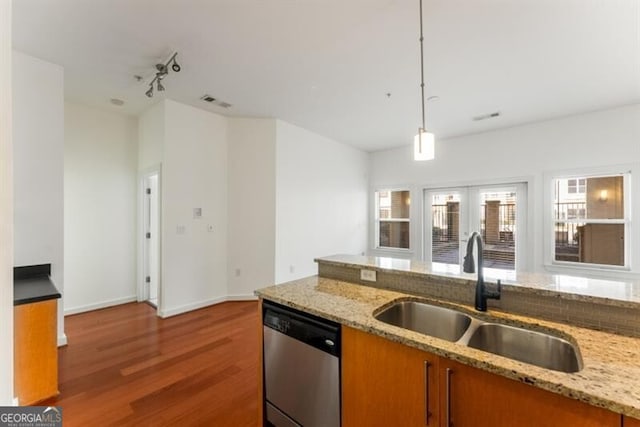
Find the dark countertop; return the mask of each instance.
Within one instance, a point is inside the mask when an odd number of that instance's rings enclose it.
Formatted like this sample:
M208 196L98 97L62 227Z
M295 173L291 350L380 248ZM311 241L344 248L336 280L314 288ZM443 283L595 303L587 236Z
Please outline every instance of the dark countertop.
M61 298L60 294L50 279L50 264L33 266L14 267L14 306Z

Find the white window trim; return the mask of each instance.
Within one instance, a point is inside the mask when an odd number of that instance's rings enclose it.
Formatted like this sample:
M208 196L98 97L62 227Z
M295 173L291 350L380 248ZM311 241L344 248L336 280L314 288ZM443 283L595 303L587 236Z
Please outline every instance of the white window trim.
M640 188L640 164L627 164L576 169L551 171L544 174L544 201L543 205L544 231L544 266L546 270L556 273L589 275L625 278L630 274L634 275L638 273L638 259L640 248L639 238L634 239L633 224L639 224L638 215L640 211L640 197L632 197L632 187ZM552 213L555 194L554 181L559 178L569 178L607 176L614 176L619 175L624 176L624 218L612 220L588 220L589 223L614 224L625 224L624 266L572 262L555 260L555 241L554 228L555 220ZM568 223L585 223L584 219L561 221Z

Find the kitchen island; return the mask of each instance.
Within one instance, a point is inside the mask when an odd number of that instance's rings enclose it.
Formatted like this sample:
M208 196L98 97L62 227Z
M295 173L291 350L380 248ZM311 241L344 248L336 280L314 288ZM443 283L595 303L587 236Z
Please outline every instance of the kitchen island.
M472 299L466 304L442 298L441 294L435 298L408 292L386 289L394 286L392 282L379 280L368 286L334 278L314 276L256 291L259 297L340 323L344 329L363 333L455 363L507 379L597 408L601 408L618 416L640 419L640 338L591 329L490 308L487 313L476 312L471 307ZM579 372L564 373L535 366L387 324L375 319L374 315L399 300L416 300L457 309L482 320L523 327L533 330L552 332L567 339L579 348L583 365ZM380 260L362 257L339 256L319 259L319 272L327 272L327 267L344 267L356 269L374 269ZM633 312L637 305L634 294L628 300L616 302L600 295L572 297L584 303L596 303L615 304ZM426 271L408 271L418 281L434 280L434 276ZM447 280L459 281L455 285L473 288L473 280L462 277ZM522 286L521 292L530 293L535 291L535 287ZM543 289L540 291L557 295L558 291ZM349 408L343 406L343 416ZM438 286L448 287L446 281ZM376 270L381 278L382 270ZM346 396L343 388L343 404ZM384 267L387 272L394 268Z

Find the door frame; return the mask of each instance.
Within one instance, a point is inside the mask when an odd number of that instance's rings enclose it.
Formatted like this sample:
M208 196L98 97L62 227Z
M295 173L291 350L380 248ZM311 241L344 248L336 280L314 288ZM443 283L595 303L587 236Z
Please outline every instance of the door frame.
M137 263L137 302L147 301L148 297L145 287L145 261L146 257L145 248L145 219L144 221L145 207L146 179L151 176L157 174L158 178L158 193L157 197L158 211L158 261L159 265L157 282L158 292L157 314L160 316L163 298L163 293L162 278L164 269L162 259L162 164L157 164L139 172L138 181L138 216L137 239L138 246Z
M484 190L495 190L515 188L521 201L517 206L516 217L519 218L519 223L524 224L519 227L521 237L516 244L516 253L515 272L529 271L532 266L530 260L532 252L531 247L531 234L532 225L528 214L532 204L532 178L515 178L502 180L492 180L487 182L459 183L449 185L424 187L422 193L423 197L422 230L422 259L427 262L431 262L430 256L431 250L431 204L430 195L451 192L459 192L461 197L460 214L460 260L464 255L469 233L476 229L471 225L472 220L480 218L479 193ZM466 200L467 205L465 210L463 205Z

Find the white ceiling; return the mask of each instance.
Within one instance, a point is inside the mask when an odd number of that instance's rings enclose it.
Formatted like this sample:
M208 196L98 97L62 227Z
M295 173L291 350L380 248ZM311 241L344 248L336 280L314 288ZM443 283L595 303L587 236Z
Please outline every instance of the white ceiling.
M418 0L13 0L13 40L15 49L65 67L65 98L81 103L138 114L164 97L227 115L278 118L368 151L410 144L419 124L419 87ZM427 125L439 139L640 102L640 0L425 0L425 71L427 96L436 95L441 99L427 104ZM150 99L144 95L148 85L136 82L133 75L143 75L149 81L153 76L155 63L165 60L175 50L183 70L165 77L166 93ZM198 99L207 93L234 106L227 110L206 104ZM480 122L471 121L472 117L500 110L502 117ZM118 108L108 103L111 98L124 99L125 105Z

